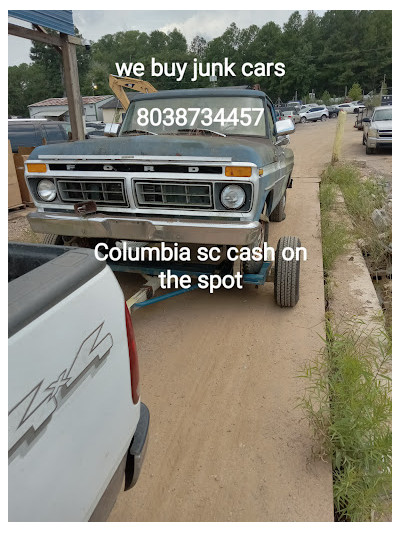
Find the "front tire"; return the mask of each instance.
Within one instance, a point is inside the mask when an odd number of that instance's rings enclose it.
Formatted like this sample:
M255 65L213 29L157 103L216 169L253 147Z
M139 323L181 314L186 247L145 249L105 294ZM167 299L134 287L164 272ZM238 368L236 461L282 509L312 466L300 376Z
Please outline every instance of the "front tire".
M306 122L306 118L305 117L301 117L301 118L300 122L304 124Z
M283 221L286 217L285 211L286 203L286 190L285 192L278 204L272 212L269 218L271 222L279 222Z
M43 244L54 245L64 245L64 241L61 235L51 234L45 234L43 238Z
M275 257L274 286L274 297L277 304L281 307L294 307L297 303L299 299L300 264L300 259L296 260L296 248L300 247L301 243L299 237L289 236L280 237L277 247ZM285 248L293 249L294 255L291 260L285 260L281 254Z

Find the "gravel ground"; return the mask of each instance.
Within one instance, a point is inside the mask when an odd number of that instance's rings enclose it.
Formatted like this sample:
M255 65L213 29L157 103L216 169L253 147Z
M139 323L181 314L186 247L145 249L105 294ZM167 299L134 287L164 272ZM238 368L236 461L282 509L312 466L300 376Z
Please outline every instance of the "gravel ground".
M26 217L31 212L37 211L35 208L26 208L9 212L8 219L8 240L11 241L23 242L32 243L38 243L42 242L42 235L37 234L32 231L30 227L29 223Z

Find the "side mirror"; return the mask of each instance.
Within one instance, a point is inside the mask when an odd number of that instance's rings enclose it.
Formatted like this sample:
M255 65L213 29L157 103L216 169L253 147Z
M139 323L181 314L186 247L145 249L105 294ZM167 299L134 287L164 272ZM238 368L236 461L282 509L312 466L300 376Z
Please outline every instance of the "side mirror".
M107 123L105 126L104 131L104 135L107 136L112 137L116 137L118 133L119 127L121 125L114 123Z
M368 117L366 117L362 119L362 122L367 123L371 122L371 119Z
M291 119L286 119L280 121L275 124L275 127L276 135L279 136L289 135L295 131L295 127Z

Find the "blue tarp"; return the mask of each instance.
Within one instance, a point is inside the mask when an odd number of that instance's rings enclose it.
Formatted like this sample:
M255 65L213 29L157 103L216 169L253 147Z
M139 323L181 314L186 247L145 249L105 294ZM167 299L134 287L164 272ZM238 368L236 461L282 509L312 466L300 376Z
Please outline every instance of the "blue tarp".
M22 20L61 32L67 34L74 35L74 28L72 10L47 10L49 11L41 10L9 10L8 15Z

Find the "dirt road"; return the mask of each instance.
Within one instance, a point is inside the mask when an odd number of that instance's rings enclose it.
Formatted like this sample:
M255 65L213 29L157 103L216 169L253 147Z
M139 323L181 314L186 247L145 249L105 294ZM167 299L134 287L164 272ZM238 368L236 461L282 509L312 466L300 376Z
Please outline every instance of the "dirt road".
M329 465L311 458L312 441L310 429L296 405L305 383L296 376L304 362L312 358L322 345L319 335L324 335L324 299L319 221L318 176L330 157L336 121L299 125L291 143L295 153L295 184L288 194L287 218L284 222L271 224L270 243L275 245L282 234L298 235L308 250L308 261L302 264L301 297L296 309L280 309L274 304L272 283L260 288L248 287L242 290L220 291L213 295L199 290L141 310L133 315L136 338L140 357L143 398L151 412L151 434L144 468L135 490L121 494L109 519L117 521L333 521L331 470ZM121 280L127 295L131 294L128 279L125 275Z

